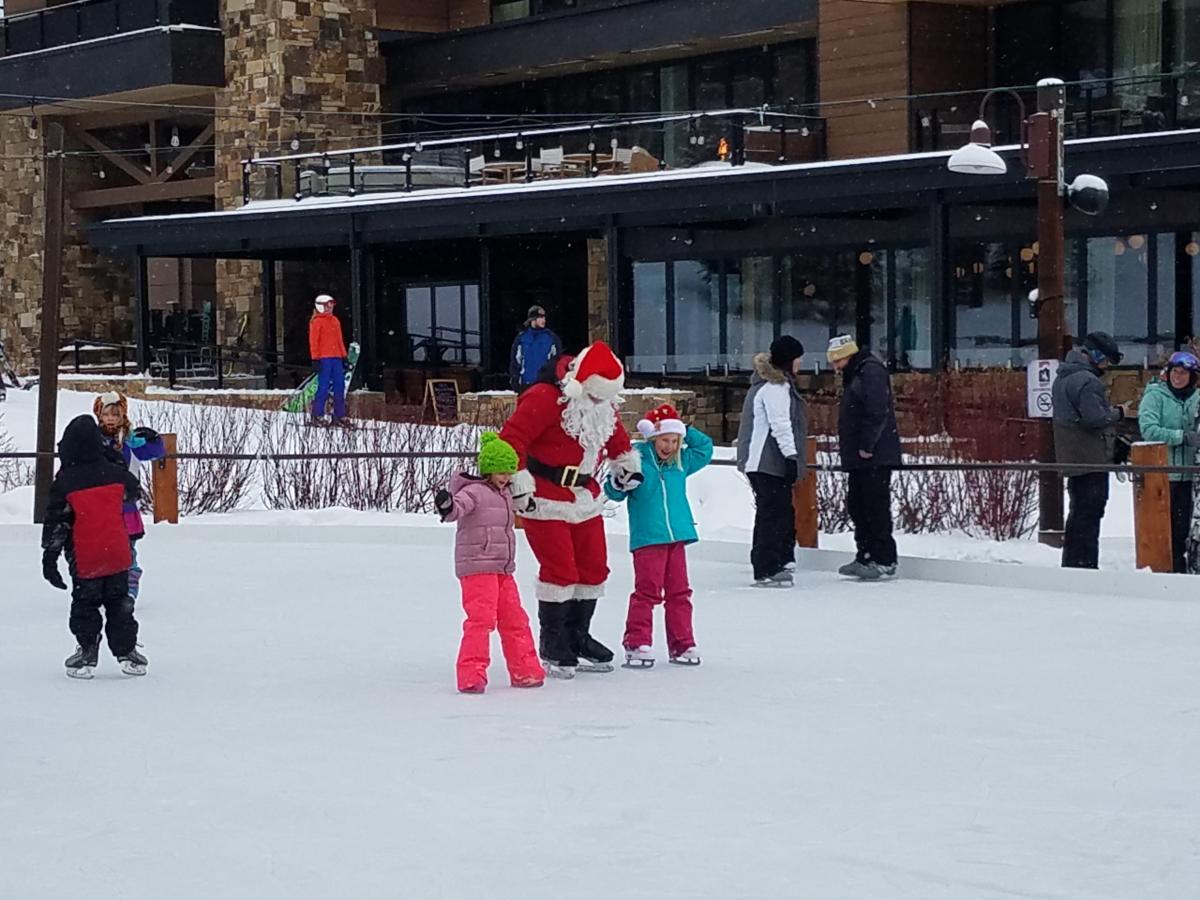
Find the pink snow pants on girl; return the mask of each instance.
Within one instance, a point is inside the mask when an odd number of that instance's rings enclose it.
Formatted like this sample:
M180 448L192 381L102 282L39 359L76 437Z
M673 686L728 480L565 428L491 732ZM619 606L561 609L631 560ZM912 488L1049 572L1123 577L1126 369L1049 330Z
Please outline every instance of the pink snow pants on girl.
M543 681L544 673L536 652L528 617L522 606L517 585L513 576L499 573L487 573L460 577L463 606L467 616L463 626L463 635L457 660L457 679L459 691L485 686L490 658L491 633L499 628L503 653L512 682Z
M692 605L684 542L646 546L633 551L635 586L630 599L623 645L627 649L653 645L653 610L657 604L664 603L668 651L671 656L675 656L695 646L692 624Z

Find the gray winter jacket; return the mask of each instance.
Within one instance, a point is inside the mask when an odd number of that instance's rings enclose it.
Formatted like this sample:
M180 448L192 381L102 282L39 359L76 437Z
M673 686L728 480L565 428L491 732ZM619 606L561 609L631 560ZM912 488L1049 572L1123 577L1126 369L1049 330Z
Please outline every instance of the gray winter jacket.
M737 467L743 473L761 473L789 479L794 475L803 478L806 457L807 423L805 402L792 380L782 371L771 364L769 354L759 353L754 358L754 371L742 410L737 441Z
M1052 385L1053 421L1056 461L1063 463L1108 464L1112 463L1115 438L1115 424L1124 414L1109 403L1105 387L1100 378L1100 370L1094 366L1085 351L1075 348L1058 368L1056 378ZM1067 471L1067 475L1078 474Z

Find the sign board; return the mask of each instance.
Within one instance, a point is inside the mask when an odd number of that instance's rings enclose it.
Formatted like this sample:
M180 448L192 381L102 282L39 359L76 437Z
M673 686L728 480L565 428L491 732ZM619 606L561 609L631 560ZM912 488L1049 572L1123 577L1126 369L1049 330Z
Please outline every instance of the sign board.
M1048 418L1052 416L1053 409L1051 388L1060 362L1055 359L1037 359L1030 362L1027 367L1027 400L1028 416L1036 418Z
M423 409L428 408L431 403L436 424L457 424L459 413L459 391L457 381L452 379L427 379L425 396L423 402Z

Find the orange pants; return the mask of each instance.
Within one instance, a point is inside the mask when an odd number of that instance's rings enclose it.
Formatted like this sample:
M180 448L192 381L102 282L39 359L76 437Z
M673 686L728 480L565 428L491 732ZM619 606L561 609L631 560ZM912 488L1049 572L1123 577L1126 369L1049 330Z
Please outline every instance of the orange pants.
M457 678L459 691L486 685L490 654L491 633L498 628L503 652L510 677L514 682L532 679L539 681L544 677L544 671L537 656L528 617L522 606L517 584L511 575L488 573L467 576L460 579L463 606L467 616L463 626L463 635L457 660Z

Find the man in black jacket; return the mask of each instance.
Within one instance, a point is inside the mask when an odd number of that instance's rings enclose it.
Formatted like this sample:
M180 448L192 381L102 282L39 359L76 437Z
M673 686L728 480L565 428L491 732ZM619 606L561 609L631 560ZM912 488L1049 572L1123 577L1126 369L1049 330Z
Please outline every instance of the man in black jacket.
M848 511L855 529L856 559L838 570L840 574L870 581L895 576L897 567L897 551L892 531L891 496L892 469L901 462L901 451L889 374L883 363L866 349L860 349L852 337L840 334L829 342L827 359L843 377L843 390L839 412L839 446L842 465L849 472Z
M65 663L69 677L90 678L97 663L101 627L105 626L109 647L127 675L145 675L147 659L137 650L138 625L133 614L134 601L128 594L128 573L132 557L122 509L126 499L136 500L141 489L137 478L122 466L107 460L99 427L91 416L78 416L69 423L58 446L61 466L51 486L42 537L44 579L61 591L67 588L56 566L59 555L65 551L73 584L69 626L78 643L76 651ZM107 623L101 618L101 607L106 611Z

